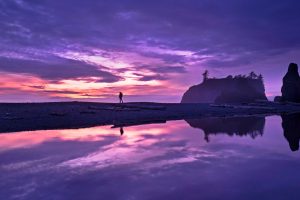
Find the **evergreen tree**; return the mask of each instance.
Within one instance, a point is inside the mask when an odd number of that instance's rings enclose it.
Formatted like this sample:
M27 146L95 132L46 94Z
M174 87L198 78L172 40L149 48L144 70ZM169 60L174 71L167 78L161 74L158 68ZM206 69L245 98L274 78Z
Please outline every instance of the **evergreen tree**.
M205 82L208 78L209 73L208 70L204 70L206 71L202 74L203 76L203 82Z
M258 77L255 73L255 72L252 71L252 73L251 71L248 77L252 79L256 79Z

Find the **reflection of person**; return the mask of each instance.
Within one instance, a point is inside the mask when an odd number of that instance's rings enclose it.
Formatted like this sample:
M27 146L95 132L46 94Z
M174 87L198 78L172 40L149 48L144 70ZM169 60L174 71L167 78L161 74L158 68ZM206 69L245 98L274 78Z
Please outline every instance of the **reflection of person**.
M206 142L210 142L209 138L209 134L204 133L206 134L205 135L204 139Z
M121 92L120 91L119 96L120 103L123 103L123 93Z
M123 127L120 127L120 135L122 136L124 133Z

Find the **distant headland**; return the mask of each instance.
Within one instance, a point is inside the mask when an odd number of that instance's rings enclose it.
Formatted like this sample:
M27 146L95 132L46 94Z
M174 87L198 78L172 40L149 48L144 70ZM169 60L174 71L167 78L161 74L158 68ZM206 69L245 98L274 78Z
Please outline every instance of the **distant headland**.
M234 76L230 75L225 78L208 78L208 71L203 72L203 82L197 85L192 86L183 94L182 98L181 103L245 103L252 103L262 101L268 101L268 100L265 94L265 89L263 80L263 76L260 74L258 75L253 72L249 73L249 75L240 75ZM275 102L282 103L286 103L290 102L295 103L300 103L300 77L298 71L298 65L294 63L289 63L288 70L282 80L281 96L276 96L274 99Z
M240 102L247 103L254 102L258 100L267 101L267 98L265 94L265 89L262 75L256 75L253 71L248 75L240 75L234 76L230 75L225 78L208 78L208 71L203 72L203 81L201 84L195 85L189 88L184 94L182 98L181 103L242 103Z

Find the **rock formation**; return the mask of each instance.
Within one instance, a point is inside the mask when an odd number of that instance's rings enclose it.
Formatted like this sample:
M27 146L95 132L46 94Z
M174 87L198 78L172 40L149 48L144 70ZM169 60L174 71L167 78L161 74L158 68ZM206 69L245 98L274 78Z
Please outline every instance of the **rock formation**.
M283 84L281 90L282 94L281 101L300 102L300 79L298 71L298 67L297 64L293 63L290 63L288 68L288 72L286 74L283 78Z
M257 100L267 100L265 93L264 85L263 83L262 76L257 76L252 72L255 76L252 75L247 77L245 76L237 76L235 77L229 76L226 78L217 79L213 78L205 78L201 84L190 87L184 94L182 98L181 103L235 103L254 102Z

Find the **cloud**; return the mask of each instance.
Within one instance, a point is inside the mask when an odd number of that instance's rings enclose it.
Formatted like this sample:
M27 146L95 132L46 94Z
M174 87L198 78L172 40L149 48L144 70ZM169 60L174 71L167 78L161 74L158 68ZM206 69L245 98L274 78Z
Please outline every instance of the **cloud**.
M134 0L96 1L66 0L62 2L47 0L42 1L2 0L0 4L0 70L17 74L30 74L57 83L64 79L88 79L97 82L113 83L119 81L136 82L129 78L134 73L144 74L136 81L148 82L152 80L167 80L171 86L176 80L181 87L199 80L199 72L204 69L215 70L221 75L227 75L228 71L241 70L251 66L255 72L261 73L260 61L271 60L275 57L284 58L274 64L263 65L264 69L269 68L277 72L281 72L279 63L287 62L282 55L290 55L300 51L300 42L298 38L300 34L300 2L292 0L246 0L242 1L236 0L221 1L213 0L174 0L146 1ZM65 55L66 52L77 52L88 57L102 57L103 63L97 64L76 57L68 58L62 58L57 55ZM266 75L266 82L273 82L274 75L270 78ZM277 73L276 78L280 79L281 74ZM90 77L98 77L96 80ZM173 76L182 77L177 79Z
M117 41L127 42L147 39L150 43L153 40L179 47L187 46L187 50L197 46L197 49L203 49L198 45L211 43L216 48L223 44L228 43L235 45L246 43L248 48L258 45L263 46L269 46L295 44L291 39L295 39L299 32L295 27L297 27L299 16L298 10L300 3L293 1L281 1L277 0L273 1L255 1L247 0L242 2L235 0L229 0L226 4L219 1L205 1L191 0L183 2L182 1L166 0L160 1L158 6L157 2L141 2L137 0L117 1L107 3L103 1L96 2L90 1L82 2L78 0L72 1L68 0L61 3L49 0L37 3L24 2L23 6L18 6L19 9L14 9L22 13L23 18L18 20L35 33L42 33L49 36L70 38L73 40L100 42L100 40L107 39L117 44ZM25 5L35 8L35 12L28 12ZM35 19L35 24L29 22L38 15L41 19ZM49 25L57 29L49 30ZM269 40L274 40L275 43L269 43ZM15 7L6 6L10 10ZM50 21L44 21L44 19L53 19ZM280 38L285 40L276 40ZM8 5L12 6L13 2ZM256 42L252 43L254 39Z
M152 72L163 73L186 73L186 70L184 66L157 66L155 67L149 67Z
M115 82L119 80L119 77L108 72L98 69L102 66L96 66L85 63L80 61L68 59L57 57L52 57L50 61L50 59L45 61L35 60L30 60L18 59L14 58L0 57L0 71L4 71L14 73L32 74L41 78L49 80L71 79L80 78L95 77L99 78L99 81L104 82Z
M228 55L240 53L246 51L250 52L260 50L270 51L269 50L299 48L298 36L300 32L298 27L300 15L299 11L300 3L291 0L285 1L274 0L256 1L247 0L242 2L235 0L230 0L226 2L202 0L176 1L166 0L160 1L158 6L157 1L141 2L137 0L118 1L110 2L100 1L96 2L92 1L67 0L59 3L55 1L32 2L24 1L5 1L1 4L1 15L2 44L12 44L21 46L25 48L29 46L33 47L51 49L54 45L56 49L65 48L73 48L77 46L92 46L107 50L127 50L141 42L145 43L150 46L164 46L176 50L180 49L185 50L205 52L209 54L223 53ZM161 59L181 62L183 55L161 55ZM146 55L156 57L160 55L148 52Z
M138 79L141 81L145 81L160 80L166 80L169 78L165 77L164 77L160 75L145 75L147 76L142 76L142 77Z

